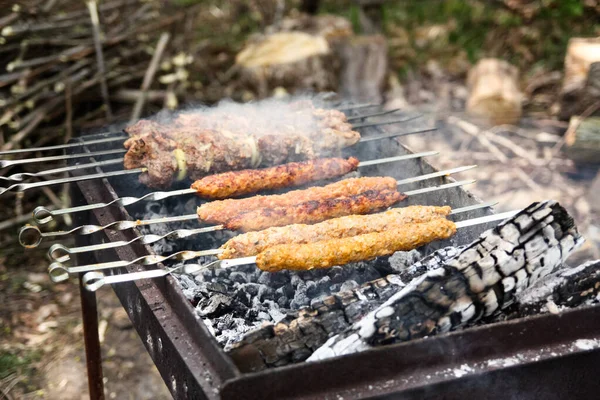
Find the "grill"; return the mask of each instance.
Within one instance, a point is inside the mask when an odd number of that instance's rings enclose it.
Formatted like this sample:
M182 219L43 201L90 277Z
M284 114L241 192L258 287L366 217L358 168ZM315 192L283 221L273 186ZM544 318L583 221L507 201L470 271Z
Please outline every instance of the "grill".
M359 398L463 398L467 396L485 396L489 398L576 398L593 395L600 387L593 366L600 361L600 307L587 307L564 311L560 315L546 314L490 324L459 331L382 347L351 355L317 362L301 362L254 372L253 355L229 357L198 315L177 277L169 276L159 279L127 282L112 286L174 398L240 399L249 398L275 399L286 398L350 399ZM135 174L99 180L83 180L71 186L73 205L107 203L124 196L141 196L150 191L139 183ZM94 294L82 289L82 297L89 375L94 385L92 395L100 393L99 348ZM91 224L107 225L116 221L145 218L153 210L140 203L125 208L117 205L74 214L74 225ZM81 265L118 260L130 260L155 253L161 248L134 242L128 245L98 252L74 255L74 264ZM406 205L450 205L453 209L482 203L459 186L444 190L415 195L406 199ZM362 176L389 176L400 179L436 172L424 159L416 158L401 162L375 165L360 170ZM410 150L401 145L397 139L389 138L354 146L349 154L361 160L410 154ZM105 230L93 235L76 236L76 246L86 246L103 242L130 241L147 231L135 228L127 230ZM469 243L494 224L490 223L462 229L449 240L431 244L419 250L427 255L438 248ZM213 248L221 233L194 236L171 250ZM452 178L444 177L402 186L402 192L452 182ZM460 220L493 214L489 207L461 213ZM171 210L185 210L186 198L175 198L165 202ZM114 270L113 274L138 272L150 268L135 264ZM94 152L115 148L111 142L85 146L85 151ZM378 136L385 133L378 126L362 130L363 137ZM98 168L98 174L120 169L118 165ZM91 135L84 138L88 143L106 135ZM380 260L369 263L366 268L386 268L376 265ZM96 160L101 161L111 156L98 156ZM82 175L78 170L72 176Z

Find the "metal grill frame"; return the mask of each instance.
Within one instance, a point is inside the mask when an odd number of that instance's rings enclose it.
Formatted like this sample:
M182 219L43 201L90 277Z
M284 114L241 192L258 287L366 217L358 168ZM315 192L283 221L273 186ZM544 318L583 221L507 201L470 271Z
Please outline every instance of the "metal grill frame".
M286 398L309 399L402 398L439 398L456 399L475 396L505 400L511 392L518 396L550 399L590 397L600 390L600 381L594 375L594 366L600 362L600 349L575 350L569 345L580 339L600 339L600 307L586 307L564 312L559 315L549 314L492 324L394 345L315 363L301 363L254 373L242 373L223 351L199 318L174 279L169 276L165 278L117 284L113 288L174 398L217 399L277 399ZM108 180L79 182L72 186L73 204L87 204L110 201L119 197ZM77 264L118 259L129 260L152 253L150 246L133 243L124 247L76 258ZM130 217L124 207L114 206L77 215L76 222L105 224ZM479 200L459 187L438 195L440 200L436 205L448 204L454 207L476 204ZM463 374L455 373L463 365L478 365L490 359L523 356L515 366L489 366ZM397 155L411 152L395 140L389 139L381 143L368 143L383 156ZM422 159L403 164L409 176L437 171ZM105 241L132 240L139 233L136 229L127 231L103 231ZM394 175L394 165L381 165L364 175ZM464 245L488 227L481 226L477 232L461 233L455 239ZM90 245L91 236L77 236L77 246ZM120 272L133 272L144 270L144 266L134 265ZM88 300L82 312L95 313ZM454 179L444 178L436 183L447 183ZM416 198L408 204L418 204L420 199ZM466 213L464 218L479 216ZM376 135L383 132L374 128Z

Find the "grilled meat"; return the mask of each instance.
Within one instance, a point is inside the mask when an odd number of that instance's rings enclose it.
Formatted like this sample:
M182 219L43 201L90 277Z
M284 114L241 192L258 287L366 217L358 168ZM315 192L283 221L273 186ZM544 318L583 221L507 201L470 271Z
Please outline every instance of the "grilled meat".
M359 178L350 178L321 187L313 187L308 189L292 191L280 195L256 196L244 199L231 199L206 203L197 208L198 217L205 222L219 224L229 220L241 213L261 208L285 207L316 200L330 199L338 197L355 195L370 190L396 190L397 186L396 180L390 177L363 177Z
M140 180L150 187L164 188L170 186L174 180L181 180L188 176L193 179L199 179L209 174L241 169L272 166L288 162L302 161L333 154L340 149L354 144L360 140L360 134L352 130L343 113L338 111L302 108L294 112L294 123L283 123L276 118L272 118L274 122L265 126L256 123L253 118L237 116L221 113L182 113L171 123L167 125L151 121L142 120L124 130L131 136L123 145L129 150L125 155L125 169L145 167L149 170L141 175ZM299 126L294 126L298 120L302 122Z
M353 262L373 259L377 257L390 255L397 251L406 251L414 249L436 240L448 239L456 233L456 225L447 219L439 218L424 223L401 225L391 230L371 233L346 238L326 240L307 244L288 244L274 246L257 255L256 264L261 270L273 272L285 269L292 270L309 270L317 268L328 268Z
M407 196L395 190L370 190L355 195L309 201L290 206L267 208L261 208L242 213L222 223L228 230L239 230L244 232L261 230L271 227L283 226L293 224L314 224L332 218L355 214L364 214L378 211L386 208L406 198Z
M211 175L194 182L191 187L202 197L208 199L223 199L255 193L264 190L271 190L301 185L310 182L342 176L357 169L359 161L352 157L347 160L339 158L331 158L312 160L302 162L290 163L258 170L253 169L229 172Z
M380 232L399 228L402 225L426 222L434 219L446 217L452 211L449 206L442 207L428 206L411 206L402 208L392 209L379 214L367 215L351 215L328 220L312 225L297 224L280 227L274 227L259 231L241 234L227 241L221 248L224 252L218 257L224 259L244 257L256 255L275 245L312 243L325 240L349 237L375 232Z

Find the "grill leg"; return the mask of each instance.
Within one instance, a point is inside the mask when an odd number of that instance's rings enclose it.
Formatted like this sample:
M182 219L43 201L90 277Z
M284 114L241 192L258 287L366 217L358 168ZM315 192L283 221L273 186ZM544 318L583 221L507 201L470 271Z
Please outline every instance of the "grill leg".
M81 275L79 281L83 324L84 338L88 379L89 394L91 400L104 400L103 376L100 344L98 332L98 318L96 297L95 293L87 290L82 286Z

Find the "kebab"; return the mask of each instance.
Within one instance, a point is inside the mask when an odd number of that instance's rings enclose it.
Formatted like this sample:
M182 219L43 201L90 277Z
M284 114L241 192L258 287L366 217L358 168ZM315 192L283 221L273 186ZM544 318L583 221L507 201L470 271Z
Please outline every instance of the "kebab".
M370 176L367 184L348 187L358 190L358 194L333 198L327 197L327 193L322 193L318 200L310 200L303 203L295 203L293 199L296 194L275 195L282 197L288 201L289 206L272 208L264 207L250 211L237 209L239 214L227 214L237 219L230 224L230 228L237 226L243 230L252 230L255 223L248 220L251 211L260 215L261 224L273 223L269 226L281 226L282 219L276 218L282 215L286 220L290 220L291 216L296 216L297 220L290 223L297 223L309 220L314 223L330 218L359 212L363 214L373 212L387 207L409 196L470 184L476 181L462 181L400 193L396 190L368 190L368 185L377 185L381 182ZM123 230L145 225L203 219L196 213L191 215L176 216L145 220L129 221L116 221L103 226L97 225L81 225L67 231L46 232L42 233L38 227L29 225L22 227L19 232L19 241L22 246L29 248L37 247L45 237L60 236L74 234L87 235L107 229L118 230ZM430 176L425 175L396 182L396 185L428 179ZM225 229L224 225L219 225L201 229L201 233ZM267 204L273 196L261 196ZM342 181L330 185L343 185L347 183ZM300 211L292 211L297 206ZM238 199L242 201L247 199Z
M334 158L311 160L256 170L247 170L211 175L193 183L190 189L186 189L163 192L159 191L146 194L140 197L130 197L119 198L107 203L98 203L75 207L56 210L50 210L42 205L33 210L34 221L39 224L49 223L56 216L106 207L115 204L125 206L133 204L143 200L151 200L156 201L180 195L195 194L209 200L252 194L262 190L272 190L301 185L310 182L338 177L354 171L358 168L379 164L405 160L437 154L437 152L424 152L360 162L352 156L348 159ZM449 173L462 171L475 167L469 166L450 170ZM44 185L49 182L44 183L20 184L17 186L32 185ZM440 176L435 174L429 174L429 177ZM78 178L68 178L69 182Z
M399 219L394 228L401 232L413 232L412 236L404 233L397 239L389 239L371 250L362 246L359 253L354 254L354 257L364 256L375 250L383 253L385 248L407 248L411 246L420 246L437 239L442 239L452 236L452 223L443 216L449 208L438 208L415 206L401 216L404 220ZM72 267L66 267L62 264L62 260L51 264L49 270L52 280L56 282L67 279L69 274L101 270L127 266L138 263L149 265L165 261L170 259L177 260L188 260L204 256L217 255L221 256L225 253L223 248L199 251L182 251L166 256L144 256L132 261L120 261ZM275 257L279 260L287 254L285 246L277 245L266 248L257 255L269 258ZM470 211L490 206L487 204L479 204L454 210L452 214ZM348 232L340 234L346 239L359 238L358 242L363 244L365 235L347 236L352 234L352 226L348 225ZM226 260L222 261L229 263L244 263L251 258L253 262L258 257L251 257ZM377 222L375 222L363 232L380 233L386 232L375 232ZM265 262L259 261L264 267L273 269L274 261ZM314 245L332 241L331 240L310 242ZM288 237L289 245L293 245L295 238ZM366 216L378 220L377 216ZM426 218L426 214L430 214L431 219ZM152 275L156 271L146 271ZM381 236L372 240L381 240ZM440 220L451 223L440 222L435 223ZM272 249L277 251L266 253ZM312 269L306 266L302 269ZM332 230L332 235L337 234Z

